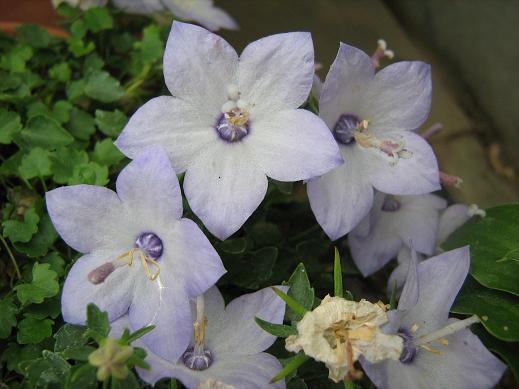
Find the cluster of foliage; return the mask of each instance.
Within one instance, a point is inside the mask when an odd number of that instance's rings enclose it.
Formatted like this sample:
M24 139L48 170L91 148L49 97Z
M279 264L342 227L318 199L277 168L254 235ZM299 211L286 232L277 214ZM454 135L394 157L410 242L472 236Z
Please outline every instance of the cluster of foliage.
M2 219L0 277L0 382L14 388L78 388L97 387L96 369L88 360L90 354L107 342L110 327L106 315L89 305L87 328L64 324L60 315L60 291L67 271L79 256L59 240L45 209L43 194L60 185L91 184L112 187L118 172L128 162L112 143L130 115L151 96L166 94L162 76L163 48L170 24L143 17L133 17L98 8L82 11L62 5L60 9L65 37L51 36L46 30L34 25L19 26L15 36L0 34L0 171ZM289 295L307 311L315 307L334 283L333 246L316 223L301 185L271 181L265 201L235 237L222 242L208 235L229 272L217 283L227 298L284 281L291 286ZM471 275L453 307L453 313L478 315L484 319L477 333L489 349L500 355L511 367L517 378L519 371L519 359L512 343L519 341L519 288L516 274L519 261L519 207L511 205L487 210L487 218L472 221L454 234L444 248L449 249L471 243L472 260ZM363 280L347 253L346 241L336 242L342 255L341 272L349 283L348 288L360 293L369 288L374 298L384 299L386 273ZM325 387L332 385L323 366L310 360L286 377L288 388ZM269 350L288 366L300 365L301 358L284 351L282 338ZM131 371L124 381L112 380L112 387L143 387L143 383ZM130 369L135 365L145 367L143 350L134 349L133 354L123 362ZM272 327L260 321L259 325L278 336L285 337L295 332L293 326ZM123 348L150 329L145 329L134 334L125 334L116 343ZM290 322L297 321L301 313L288 309L286 319ZM345 293L339 283L336 270L336 296ZM185 215L197 221L185 202ZM316 110L316 103L312 99L306 108ZM370 384L366 378L357 384L367 388Z

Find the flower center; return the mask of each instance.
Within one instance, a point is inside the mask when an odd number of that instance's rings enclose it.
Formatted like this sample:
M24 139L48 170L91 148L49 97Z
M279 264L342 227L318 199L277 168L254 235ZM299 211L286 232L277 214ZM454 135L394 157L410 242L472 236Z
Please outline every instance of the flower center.
M342 114L339 118L334 127L333 132L335 139L340 143L346 145L358 144L361 149L370 150L374 150L384 157L388 159L391 165L395 165L400 158L407 159L412 157L413 153L405 148L405 139L397 139L391 138L379 139L367 129L369 124L367 120L362 120L357 116L353 114Z
M163 252L163 247L162 240L156 234L149 232L144 232L139 235L135 243L135 247L117 257L116 259L105 263L97 267L88 274L88 278L91 283L95 285L103 283L110 274L117 269L126 265L132 266L135 254L140 259L147 278L152 282L159 276L160 270L160 265L156 262L161 256ZM151 272L149 264L155 267L155 272Z
M398 211L401 207L401 204L397 197L389 195L388 194L385 198L381 209L386 212L394 212Z
M414 359L419 348L421 348L434 354L441 355L441 351L431 346L429 343L436 342L443 346L448 346L449 342L445 337L453 334L470 326L471 325L480 321L476 315L471 316L471 317L453 322L437 330L420 337L415 337L414 335L419 327L415 323L409 331L407 328L400 328L398 331L398 335L404 340L404 347L399 360L403 363L411 363Z
M222 114L218 119L215 128L222 139L229 142L236 142L240 140L248 134L250 129L249 118L249 103L240 98L240 93L238 87L231 83L227 88L228 101L221 107Z
M207 319L204 314L204 299L203 295L197 297L196 302L197 318L193 325L194 335L194 346L189 347L182 356L182 360L185 366L192 370L195 370L199 371L204 370L210 367L213 361L212 352L204 346L205 332L207 325Z

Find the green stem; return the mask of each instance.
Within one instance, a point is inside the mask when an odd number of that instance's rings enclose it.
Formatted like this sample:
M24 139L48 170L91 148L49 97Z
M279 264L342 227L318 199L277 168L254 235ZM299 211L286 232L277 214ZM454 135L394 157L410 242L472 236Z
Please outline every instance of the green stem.
M170 384L170 389L178 389L178 385L176 379L171 379Z
M15 269L15 271L19 280L22 278L21 273L16 260L9 246L6 241L3 237L4 236L0 235L0 239L6 250L10 258Z
M39 179L45 192L49 191L48 190L47 186L44 179L40 176L39 175Z
M108 389L109 385L109 380L108 378L104 380L103 383L103 384L102 388L104 389Z
M341 297L341 299L344 295L343 284L342 274L341 259L337 247L335 247L334 252L335 252L334 259L334 293L336 297Z
M344 380L343 382L344 384L344 388L347 389L355 389L355 385L352 381L348 380Z

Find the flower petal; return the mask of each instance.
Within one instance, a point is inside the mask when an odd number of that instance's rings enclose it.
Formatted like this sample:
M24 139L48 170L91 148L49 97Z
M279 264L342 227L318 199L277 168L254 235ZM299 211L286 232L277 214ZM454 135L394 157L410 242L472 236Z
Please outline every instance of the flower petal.
M138 266L126 266L115 269L102 283L95 285L89 281L88 276L91 271L106 263L117 259L127 248L105 250L97 250L78 259L69 272L64 284L61 303L64 321L74 324L84 325L86 320L86 308L89 303L94 303L103 311L107 311L111 322L127 312L132 300L135 276L138 275Z
M389 65L377 73L367 89L363 98L363 105L367 106L369 110L364 118L369 120L371 129L375 132L393 130L414 130L418 128L424 123L428 116L431 108L432 88L430 65L422 62L403 61Z
M239 88L241 92L241 97L251 105L251 120L281 110L297 108L303 104L309 95L313 81L314 67L314 53L312 39L310 33L304 32L293 32L272 35L253 42L246 47L240 56L238 72Z
M116 182L117 194L127 208L131 208L136 215L134 219L141 220L150 219L157 223L166 224L171 224L173 220L181 218L183 210L181 193L177 177L163 148L158 146L151 147L140 154L121 171Z
M400 296L406 280L408 274L409 264L411 260L412 250L407 247L402 247L397 257L398 261L398 265L392 272L388 280L387 289L387 295L390 296L392 292L393 287L396 283L396 290L397 296ZM418 263L424 260L425 256L415 252Z
M326 173L342 164L343 160L336 142L323 121L317 116L306 110L299 109L281 111L264 117L253 123L249 143L254 151L256 161L266 175L280 181L295 181L312 178Z
M326 77L320 97L319 108L320 116L327 124L330 129L333 129L337 121L342 114L354 114L363 120L365 107L362 106L362 97L366 88L368 87L375 74L375 69L369 56L361 50L343 43L341 43L336 57Z
M340 146L341 152L345 161L343 165L320 177L310 180L307 184L307 191L312 210L318 222L331 240L336 240L352 230L368 213L373 203L373 189L370 183L365 180L363 163L357 159L357 150L348 146Z
M401 158L393 165L389 163L387 159L370 150L363 150L369 160L370 172L368 173L373 186L378 190L384 193L399 195L413 195L429 193L440 189L439 173L437 161L432 149L428 143L421 137L413 133L401 131L387 134L383 134L392 136L396 139L402 137L406 144L406 149L413 153L410 159Z
M420 349L412 363L406 364L396 361L384 361L375 365L365 361L361 361L365 372L378 388L382 389L403 388L427 389L433 387L455 389L464 389L468 388L481 389L491 388L496 385L506 369L506 365L488 351L477 337L468 330L462 330L447 338L449 344L441 349L441 356Z
M183 173L204 147L216 140L218 136L213 127L219 114L219 110L208 114L197 107L180 99L166 96L162 96L150 100L138 109L133 115L115 142L116 146L126 155L131 158L135 158L148 147L160 145L166 150L176 173Z
M191 220L184 218L174 225L172 229L166 233L166 242L163 257L160 263L163 284L167 287L171 285L180 283L184 286L185 290L190 297L195 297L200 295L207 291L226 271L218 254L197 225Z
M106 188L89 185L77 185L73 186L62 187L46 192L46 201L47 209L56 230L65 242L77 251L85 253L98 249L129 245L133 245L133 235L128 236L128 230L131 226L126 223L122 204L116 193Z
M417 268L418 264L418 260L416 251L411 250L411 257L408 264L407 274L406 281L401 294L398 305L398 311L406 311L411 309L415 307L418 302L420 295L420 287L418 279L418 272Z
M200 0L188 1L170 0L164 2L167 8L177 17L185 20L197 22L206 28L212 31L215 31L221 28L235 30L239 29L237 22L226 12L220 8L214 6L213 0Z
M250 355L264 351L274 343L276 337L264 331L255 321L255 316L267 321L276 324L282 324L285 312L285 304L283 300L275 294L273 290L269 287L250 294L243 295L233 300L226 308L222 319L217 326L212 327L208 322L208 331L207 333L208 345L216 355ZM280 289L286 292L288 288L286 287L276 286Z
M164 75L166 84L172 95L190 103L201 112L216 115L220 113L222 105L227 101L227 85L237 83L236 75L238 66L238 57L236 52L223 38L195 25L174 21L169 35L164 54Z
M181 284L163 285L160 276L155 281L151 281L142 273L136 279L135 291L129 313L129 318L133 332L145 326L155 325L155 329L141 338L143 343L159 356L171 362L176 362L184 352L191 341L193 321L188 297Z
M160 11L164 11L164 6L160 0L112 0L115 6L120 9L127 13L142 14L149 14Z
M469 208L466 204L455 204L450 206L441 214L438 229L437 245L439 246L444 243L449 236L466 222L470 219Z
M200 383L210 379L216 380L236 388L259 389L270 388L285 389L284 379L273 384L269 384L273 377L280 371L282 367L278 360L271 355L264 353L249 355L226 355L222 357L217 357L211 367L205 370L199 371L190 370L182 364L173 365L153 354L149 355L145 360L151 365L151 370L136 369L141 379L148 383L153 384L165 377L174 377L179 379L187 388L192 389L197 388Z
M210 232L221 240L225 239L238 230L259 205L265 196L268 184L265 174L258 169L250 157L250 151L242 141L230 144L220 140L209 147L187 171L184 180L184 187L185 195L194 213L199 217Z
M448 317L450 308L456 297L468 273L470 264L470 254L468 246L449 251L420 263L417 268L419 297L416 305L411 309L407 313L403 319L403 324L409 328L414 324L419 325L417 336L422 335L435 330L444 325ZM405 286L403 296L405 291Z

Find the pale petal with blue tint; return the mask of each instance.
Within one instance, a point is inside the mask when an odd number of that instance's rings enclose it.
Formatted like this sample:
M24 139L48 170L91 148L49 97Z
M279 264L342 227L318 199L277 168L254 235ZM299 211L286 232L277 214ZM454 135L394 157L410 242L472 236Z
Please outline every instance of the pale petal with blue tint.
M226 12L222 9L214 6L213 0L162 0L164 5L176 16L187 21L193 21L200 24L211 31L215 31L221 28L235 30L239 28L237 22Z

